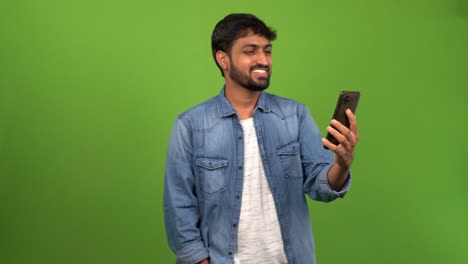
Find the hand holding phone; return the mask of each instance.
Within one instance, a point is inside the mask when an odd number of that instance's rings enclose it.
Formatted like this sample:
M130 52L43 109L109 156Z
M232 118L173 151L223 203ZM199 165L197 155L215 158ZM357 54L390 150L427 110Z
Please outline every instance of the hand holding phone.
M346 110L349 109L354 113L356 111L360 96L360 91L342 91L339 96L335 109L334 113L332 118L336 120L348 128L350 128L350 124L348 118L346 114ZM335 145L339 144L338 140L332 135L329 132L325 138ZM328 149L325 145L324 148Z

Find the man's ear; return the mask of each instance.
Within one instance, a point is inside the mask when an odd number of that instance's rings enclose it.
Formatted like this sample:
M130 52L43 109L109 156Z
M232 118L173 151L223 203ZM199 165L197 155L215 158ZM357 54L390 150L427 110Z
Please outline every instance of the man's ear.
M220 50L219 49L216 53L216 60L217 62L223 70L223 71L227 71L228 69L229 62L229 58L225 52Z

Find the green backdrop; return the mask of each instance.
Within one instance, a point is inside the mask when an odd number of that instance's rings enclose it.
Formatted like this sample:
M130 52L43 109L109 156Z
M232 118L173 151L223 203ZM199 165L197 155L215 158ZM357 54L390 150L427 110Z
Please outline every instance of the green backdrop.
M340 90L359 90L363 93L357 112L361 135L353 167L354 179L352 189L345 199L328 204L310 202L319 263L468 263L467 129L468 47L468 0L397 0L267 1L260 0L158 1L143 0L91 1L18 0L0 2L0 263L174 263L175 259L166 242L163 219L162 197L165 156L170 129L177 114L219 92L223 82L210 54L210 34L217 21L230 12L252 12L279 31L274 45L274 72L269 92L299 100L307 105L324 132Z

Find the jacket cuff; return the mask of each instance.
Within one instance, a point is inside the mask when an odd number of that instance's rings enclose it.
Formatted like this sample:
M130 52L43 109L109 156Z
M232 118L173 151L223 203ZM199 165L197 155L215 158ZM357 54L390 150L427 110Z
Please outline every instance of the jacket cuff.
M209 257L208 251L204 246L204 245L202 241L198 241L188 245L181 249L177 252L176 260L176 264L195 264Z
M348 177L341 190L337 191L333 190L328 180L328 173L331 166L330 164L329 167L321 171L321 172L318 177L319 187L321 191L328 199L325 200L330 201L331 201L337 198L343 198L348 191L349 191L351 183L351 172L348 173Z

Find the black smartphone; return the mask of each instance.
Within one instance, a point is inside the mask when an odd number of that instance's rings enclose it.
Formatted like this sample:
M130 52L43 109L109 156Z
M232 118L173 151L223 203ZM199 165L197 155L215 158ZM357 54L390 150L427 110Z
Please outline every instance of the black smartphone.
M360 96L360 91L342 91L339 96L338 99L333 116L333 118L349 128L350 124L347 116L345 112L348 108L354 113L356 111ZM327 132L326 140L327 138L332 144L338 145L339 143L334 136ZM324 148L329 149L325 145Z

